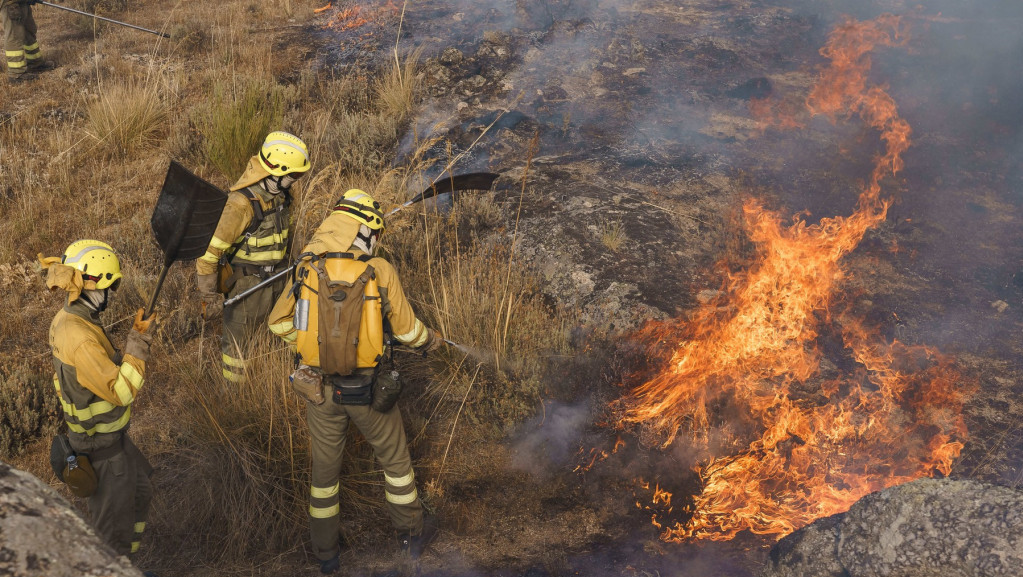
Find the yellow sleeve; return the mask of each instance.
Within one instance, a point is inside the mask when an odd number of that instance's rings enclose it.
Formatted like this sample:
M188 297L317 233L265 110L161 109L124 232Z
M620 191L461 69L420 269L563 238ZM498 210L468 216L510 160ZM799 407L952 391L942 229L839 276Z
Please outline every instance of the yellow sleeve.
M420 347L427 343L429 335L428 329L416 316L410 304L404 294L400 281L394 268L389 262L379 258L374 258L369 262L377 272L377 279L380 291L384 316L390 321L394 336L398 341L411 347Z
M268 318L268 324L270 331L288 343L295 343L297 337L297 333L293 324L296 301L295 295L288 285L275 304ZM287 277L290 279L294 277Z
M242 237L252 221L254 214L250 201L240 192L230 192L228 199L206 253L196 261L197 275L206 275L216 273L219 260L223 252L229 249Z
M112 361L101 344L91 339L86 339L80 344L72 355L78 381L83 386L104 400L118 406L125 406L131 404L144 384L145 362L135 356L126 354L119 366Z

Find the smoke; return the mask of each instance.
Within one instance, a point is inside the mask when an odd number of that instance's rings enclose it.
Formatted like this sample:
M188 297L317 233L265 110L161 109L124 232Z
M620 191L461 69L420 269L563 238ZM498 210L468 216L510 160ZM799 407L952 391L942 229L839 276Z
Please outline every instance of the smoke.
M518 433L514 435L511 444L513 457L510 463L513 469L526 472L539 478L547 478L554 474L571 470L579 453L588 436L592 436L592 411L588 402L576 405L549 402L544 405L542 413L519 427Z

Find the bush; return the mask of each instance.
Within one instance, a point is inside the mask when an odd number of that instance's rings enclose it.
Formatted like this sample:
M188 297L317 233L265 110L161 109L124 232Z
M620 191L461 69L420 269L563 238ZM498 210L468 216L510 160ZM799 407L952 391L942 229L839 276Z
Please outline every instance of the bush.
M22 453L30 442L38 438L54 434L60 421L56 408L51 376L44 376L33 373L26 364L21 364L9 369L0 369L0 440L0 459L7 460Z
M199 111L195 122L203 138L203 148L207 158L226 178L232 181L240 176L250 158L258 149L267 134L281 127L285 112L293 97L292 91L272 81L267 80L236 78L216 82L213 88L213 96L208 107Z

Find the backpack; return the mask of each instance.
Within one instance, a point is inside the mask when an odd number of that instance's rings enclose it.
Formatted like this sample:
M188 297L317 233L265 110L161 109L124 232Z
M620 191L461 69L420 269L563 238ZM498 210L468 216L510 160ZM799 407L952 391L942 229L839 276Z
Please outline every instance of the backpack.
M384 327L379 289L374 268L366 262L372 257L344 252L313 256L306 265L299 268L296 285L297 295L294 324L297 331L296 348L301 363L319 367L326 375L350 376L357 368L375 368L382 358L384 349Z

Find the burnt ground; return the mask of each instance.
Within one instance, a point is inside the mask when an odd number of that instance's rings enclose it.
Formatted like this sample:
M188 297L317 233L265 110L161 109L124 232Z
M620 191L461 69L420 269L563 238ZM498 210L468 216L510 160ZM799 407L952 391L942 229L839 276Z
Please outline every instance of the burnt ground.
M444 507L466 511L445 529L418 569L425 575L753 575L772 541L745 535L726 543L665 544L637 505L635 476L647 474L682 493L693 490L685 454L636 448L581 475L571 473L590 447L607 447L615 440L595 423L629 367L619 366L629 330L647 319L680 316L697 305L701 292L721 287L722 273L714 264L743 241L736 210L749 195L780 211L813 219L849 213L882 145L857 119L808 118L801 105L825 60L817 53L843 12L868 20L888 11L905 17L911 28L907 46L876 51L871 81L886 86L914 131L903 172L883 185L894 201L887 223L870 232L846 263L855 304L886 338L935 347L954 360L977 390L965 410L971 436L952 474L1016 486L1023 478L1023 409L1019 335L1023 324L1023 244L1019 225L1023 190L1019 134L1023 111L1023 11L1017 3L879 0L848 5L835 1L573 1L463 2L442 0L409 4L400 36L404 49L422 48L429 96L396 161L405 162L414 138L443 137L463 153L455 172L483 170L502 173L495 196L513 219L521 199L520 253L541 272L553 300L579 313L580 358L551 374L551 400L536 421L525 424L492 459L506 466L452 484ZM310 56L319 67L376 66L387 60L397 27L397 11L387 9L366 28L307 30L320 48ZM390 557L367 543L345 553L350 575L377 574L391 566ZM796 115L802 128L766 127L750 110L755 99ZM626 241L615 251L602 242L602 230L621 221ZM540 145L524 173L534 135ZM433 154L445 164L447 151L439 145Z

